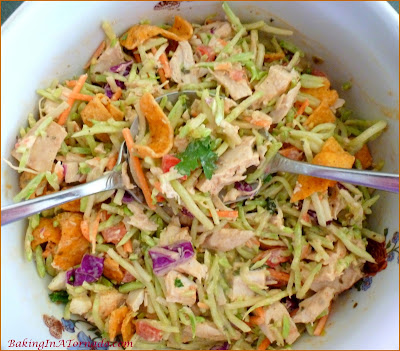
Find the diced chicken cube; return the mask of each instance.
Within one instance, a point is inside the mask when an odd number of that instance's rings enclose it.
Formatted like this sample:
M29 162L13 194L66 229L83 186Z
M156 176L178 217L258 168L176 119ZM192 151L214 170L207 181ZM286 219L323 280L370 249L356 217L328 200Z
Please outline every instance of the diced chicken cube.
M231 300L235 300L239 298L253 297L255 294L255 292L249 288L247 284L243 280L240 276L234 276L232 283L232 292L229 296ZM266 278L265 273L261 270L254 271L250 271L246 277L250 283L255 285L260 288L264 288Z
M198 31L200 33L207 33L219 38L224 38L231 37L233 33L232 28L229 22L218 21L205 25L201 26Z
M320 314L324 311L328 309L334 296L335 292L331 287L326 287L308 298L302 301L299 305L299 310L292 319L296 323L313 323Z
M206 179L198 182L197 187L203 192L209 192L212 194L217 194L226 186L242 180L246 178L244 174L249 167L254 166L258 166L260 162L259 156L257 152L253 151L253 145L256 137L247 136L242 138L241 144L225 152L217 161L217 169L210 180Z
M250 239L255 235L253 231L246 230L232 229L224 228L213 232L204 242L203 247L215 250L224 252L232 250L243 245Z
M31 140L32 144L29 149L30 151L27 167L39 172L51 171L53 166L54 161L63 141L67 135L66 129L54 122L50 123L45 130L45 135L34 136L37 129L45 119L40 119L35 125L16 145L16 149L20 144L26 144L26 140ZM11 155L19 161L23 155L14 149Z
M101 318L104 319L111 314L111 312L115 310L119 307L125 302L126 297L127 296L121 293L120 293L115 289L112 289L108 290L99 292L100 301L99 306L99 313Z
M81 174L79 174L79 166L78 162L66 162L64 163L65 175L65 182L68 183L73 183L79 181Z
M171 74L171 79L177 83L181 83L186 84L193 83L195 84L199 82L198 77L198 68L192 68L195 64L193 53L191 46L187 41L180 41L178 47L170 60Z
M165 276L166 294L166 301L179 303L185 305L192 306L196 301L196 296L197 288L196 284L183 275L175 271L171 271Z
M290 90L287 94L283 94L278 100L276 103L275 108L270 114L272 118L272 122L275 124L280 122L287 114L292 107L300 90L301 85L299 82L295 87Z
M169 245L175 242L183 240L187 241L191 241L191 238L189 234L188 229L187 227L183 228L182 228L178 225L179 221L175 220L174 220L160 233L160 237L159 244L161 246Z
M242 98L250 96L252 92L245 73L239 64L240 69L234 67L228 70L216 70L213 72L211 72L219 84L223 85L227 92L234 100L238 100Z
M359 280L364 276L359 266L352 265L345 269L342 274L338 276L332 281L321 281L315 282L311 285L311 289L315 291L319 291L327 287L334 289L336 295L337 295L350 288Z
M288 336L284 340L287 344L292 344L300 335L294 322L290 316L287 310L283 304L279 302L275 302L275 303L269 306L265 310L265 319L264 323L260 325L260 328L267 337L271 343L276 341L278 346L283 346L282 328L278 328L275 326L278 322L282 326L284 317L289 319L290 327Z
M294 70L288 72L285 67L279 65L275 65L270 67L267 77L256 86L255 91L262 91L266 94L260 99L265 106L268 102L284 93L288 88L292 80L298 78L298 73ZM259 105L258 103L255 105Z
M92 303L90 298L86 295L79 295L81 296L73 297L70 304L70 312L75 314L82 315L88 312L92 307Z
M48 286L49 290L54 291L64 290L66 287L66 272L64 271L60 271L52 280Z
M208 269L207 270L207 266L198 262L194 256L190 260L176 267L176 271L192 276L199 280L204 279L206 278Z
M157 224L150 220L144 212L144 209L137 203L136 202L132 202L127 205L129 210L133 212L133 214L129 219L128 224L129 224L139 229L149 231L153 231L157 230L158 226Z
M94 64L92 68L92 72L97 73L102 73L109 70L112 67L124 62L124 58L121 46L120 45L118 41L113 47L109 47L102 53L98 59L96 64Z
M145 297L144 290L145 289L139 289L137 290L131 291L128 295L126 302L126 303L130 308L133 312L137 312L144 301L144 295Z

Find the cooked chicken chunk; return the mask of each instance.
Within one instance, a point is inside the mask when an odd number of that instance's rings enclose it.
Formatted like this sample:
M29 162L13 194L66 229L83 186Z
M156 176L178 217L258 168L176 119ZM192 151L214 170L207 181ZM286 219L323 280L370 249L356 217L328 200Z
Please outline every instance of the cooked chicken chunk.
M302 301L299 305L299 310L292 319L296 323L313 323L320 314L324 311L329 308L332 300L334 298L335 290L329 287L326 287L308 298Z
M197 73L198 69L192 69L195 63L191 46L187 41L180 41L178 47L170 61L171 72L172 76L171 79L177 83L181 83L186 84L193 83L195 84L199 82Z
M183 228L182 229L179 225L179 220L175 217L171 222L160 234L160 239L158 245L162 246L169 245L175 242L183 240L187 241L191 241L191 238L189 234L188 229L187 227Z
M267 336L271 343L276 341L278 346L283 346L285 342L291 345L300 335L294 322L290 316L287 310L283 304L279 302L275 302L275 303L269 306L265 310L265 319L264 323L260 325L260 328L265 335ZM282 325L284 317L288 319L290 324L289 334L284 340L281 332L282 327L277 327L276 324Z
M96 64L94 64L92 68L92 72L97 73L102 73L109 70L112 67L124 62L124 58L121 46L120 45L118 41L113 47L108 47L101 55L98 59Z
M300 90L301 85L299 82L297 85L286 94L283 94L278 100L275 106L275 109L269 114L272 118L272 123L276 124L280 122L287 114L292 107Z
M176 267L176 271L187 274L187 275L192 276L199 280L204 279L206 278L208 269L207 270L207 266L198 262L194 256L190 260Z
M133 212L133 214L129 219L128 224L129 224L139 229L149 231L153 231L157 230L158 226L157 224L150 220L144 212L144 210L142 206L135 202L132 202L127 205L129 210Z
M232 291L229 297L231 300L235 300L241 298L251 297L255 296L255 292L248 287L248 286L240 276L234 276L232 283ZM261 270L256 270L254 271L250 271L246 277L250 283L255 285L260 288L264 288L266 278L265 273Z
M239 64L240 69L233 67L229 70L216 70L213 72L211 72L219 84L221 84L232 98L232 99L237 100L251 95L252 91L248 82L246 78L247 78L245 73Z
M200 33L208 33L213 34L213 36L220 38L224 38L231 37L233 32L231 26L229 22L216 21L209 24L201 26L198 31Z
M17 152L18 147L23 146L27 146L30 151L27 167L39 172L51 171L53 166L54 161L63 141L67 135L66 129L54 122L50 123L45 130L45 135L41 135L35 136L35 132L45 119L43 118L37 122L33 128L20 140L16 144L14 149L11 153L19 162L22 156L22 153Z
M139 308L144 301L144 289L139 289L137 290L131 291L128 295L127 300L126 298L126 303L130 308L133 312L137 312L139 309Z
M213 341L223 341L227 340L225 335L220 331L214 323L207 321L206 322L200 323L196 325L196 329L195 336L198 338L205 339ZM191 326L186 326L183 331L183 340L184 342L192 340L192 333Z
M123 304L126 298L126 295L118 292L116 289L112 289L108 290L99 292L99 296L100 300L99 305L99 312L100 316L103 320L108 316L112 313L111 312L115 310Z
M266 94L261 98L263 105L269 104L268 102L284 93L288 88L292 80L298 77L298 73L293 70L289 73L283 66L275 65L270 67L267 77L256 86L256 91L262 91Z
M224 228L213 232L204 242L203 247L215 250L224 252L232 250L243 245L250 239L254 236L254 232L248 230L230 229Z
M165 276L166 296L166 301L179 303L185 305L192 306L196 302L196 298L197 288L196 284L183 275L175 271L171 271Z

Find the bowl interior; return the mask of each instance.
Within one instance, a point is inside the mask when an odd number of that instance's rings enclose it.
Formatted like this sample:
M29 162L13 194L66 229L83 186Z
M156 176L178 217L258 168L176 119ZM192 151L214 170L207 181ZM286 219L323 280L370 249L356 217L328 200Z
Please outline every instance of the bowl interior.
M273 25L293 28L295 33L293 41L306 51L324 59L321 69L327 73L333 85L358 117L365 119L387 119L389 126L387 133L371 144L375 160L382 159L386 160L385 171L398 172L398 75L398 17L386 4L367 2L248 2L233 2L231 6L244 22L273 19ZM158 10L153 9L158 2L65 2L25 3L15 16L2 27L2 56L1 79L2 85L1 156L8 159L20 126L25 126L28 113L37 111L36 89L46 87L54 78L63 79L81 73L82 67L103 37L101 20L109 20L118 34L141 19L148 18L154 23L171 22L175 13L200 24L207 15L215 13L222 17L221 2L177 2ZM397 262L391 262L386 270L374 278L370 288L367 280L359 293L353 288L337 300L325 336L317 338L304 337L294 345L298 349L398 349L399 273L397 256ZM24 257L23 240L26 224L22 221L2 228L1 250L2 308L2 349L10 348L9 340L46 340L50 337L42 319L43 314L62 316L62 308L50 302L47 296L48 278L40 279L32 262L27 262ZM373 229L381 233L385 227L389 229L389 238L398 228L398 196L381 192L381 198L374 210L370 223ZM2 205L10 204L18 189L18 176L2 162L1 187ZM341 84L351 79L354 87L346 92L339 91ZM70 339L72 334L64 333L64 339Z

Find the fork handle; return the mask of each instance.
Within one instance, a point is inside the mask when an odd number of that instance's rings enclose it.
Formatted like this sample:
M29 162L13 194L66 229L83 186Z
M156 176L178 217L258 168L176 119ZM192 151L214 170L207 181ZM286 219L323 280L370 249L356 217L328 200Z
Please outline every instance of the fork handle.
M344 182L368 187L396 193L399 193L399 175L395 174L378 172L330 167L316 165L304 162L295 161L277 154L276 163L272 166L278 171L288 172L291 173L300 174Z
M2 226L27 217L40 212L86 196L109 190L113 190L122 187L121 173L113 171L93 181L58 192L36 198L1 208L1 224Z

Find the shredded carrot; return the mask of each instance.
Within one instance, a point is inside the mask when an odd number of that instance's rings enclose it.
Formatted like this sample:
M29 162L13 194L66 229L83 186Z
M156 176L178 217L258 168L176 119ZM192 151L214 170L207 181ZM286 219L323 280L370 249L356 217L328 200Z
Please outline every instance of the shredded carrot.
M169 64L168 59L165 53L165 52L161 54L159 59L164 71L165 75L166 78L170 78L172 75L171 69Z
M271 123L270 121L264 120L257 120L253 119L250 117L245 117L244 120L256 126L263 127L267 128L270 127Z
M97 59L105 49L106 45L105 41L102 41L85 65L83 68L86 69L88 69L91 64L93 59Z
M77 83L77 81L75 80L66 80L65 83L67 87L74 87Z
M218 216L222 218L237 218L238 216L238 211L216 211Z
M124 128L122 131L125 140L129 151L131 161L133 168L136 173L138 179L139 185L144 195L146 202L150 209L155 210L155 206L152 201L151 194L149 187L142 168L140 162L139 158L133 154L132 149L133 151L134 141L130 131L128 128Z
M70 95L67 102L69 106L64 112L62 112L58 119L58 124L60 125L64 125L67 119L72 107L73 103L75 99L74 97ZM88 76L89 75L85 74L80 76L76 84L73 89L71 94L75 94L79 93L83 86Z
M329 316L330 311L331 307L330 305L328 314L320 318L314 331L313 335L315 336L319 336L321 335L323 331Z
M87 221L88 220L83 220L80 225L80 227L82 234L86 240L90 242L89 225Z
M205 309L209 309L209 306L206 304L202 302L198 302L197 304L199 308Z
M270 276L275 279L286 282L290 281L289 280L290 275L287 273L279 271L273 269L269 269Z
M307 108L309 104L309 100L307 98L297 111L296 116L295 114L295 118L299 116L304 113L305 109Z
M122 89L118 87L118 90L112 95L111 100L113 101L117 101L122 95Z
M165 201L165 197L160 194L156 195L156 201L159 202L164 202Z
M162 192L161 187L161 186L160 182L156 181L154 184L154 188L160 192Z
M264 60L268 62L273 62L273 61L282 59L286 56L285 55L283 51L282 52L268 53L267 52L264 56Z
M123 243L123 248L125 252L130 253L134 252L133 251L132 241L130 240L128 240L124 245Z
M74 98L75 100L90 101L94 98L93 96L84 94L77 93L71 92L69 96L70 97Z
M118 158L118 154L116 153L112 155L109 159L107 163L106 168L108 170L112 170L115 166L117 162Z
M268 346L269 348L270 342L269 340L266 336L265 338L260 344L257 348L257 350L267 350Z
M165 54L165 53L162 54L159 60L162 66L163 67L158 69L158 73L160 76L161 82L164 83L167 81L167 78L171 77L171 70L169 66L167 58ZM151 50L154 55L156 54L157 50L153 47ZM167 83L164 88L169 89L169 85ZM165 60L164 62L164 57L162 61L163 54L165 56Z
M253 311L253 314L254 312L255 316L250 317L250 323L253 325L260 325L264 323L265 321L265 316L264 311L262 307L259 307Z
M141 58L139 54L140 53L133 53L135 61L138 63L141 63Z

